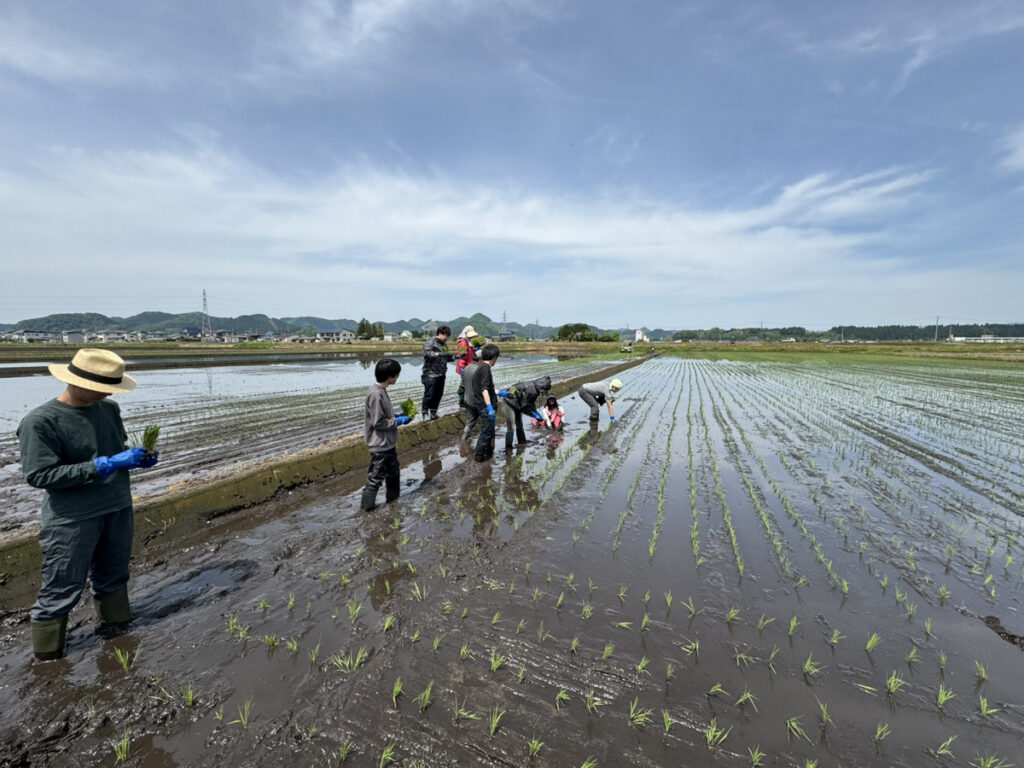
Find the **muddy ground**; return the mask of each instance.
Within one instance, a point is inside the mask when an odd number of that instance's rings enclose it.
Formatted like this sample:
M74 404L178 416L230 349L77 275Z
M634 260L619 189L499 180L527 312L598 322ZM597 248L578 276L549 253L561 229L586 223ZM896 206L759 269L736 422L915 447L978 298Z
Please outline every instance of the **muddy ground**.
M454 438L403 457L403 497L368 514L358 512L359 472L290 493L258 508L212 521L205 534L166 551L147 551L134 563L132 593L138 618L127 635L107 640L94 634L90 605L77 608L66 661L32 664L23 615L6 619L0 657L4 702L0 723L0 765L115 765L117 742L127 744L126 765L143 766L494 766L670 766L681 765L860 766L980 765L987 758L1019 763L1024 732L1021 650L1020 437L1010 419L1020 408L1020 374L911 364L799 365L657 360L628 372L616 423L590 428L578 398L565 400L571 423L563 435L530 432L535 442L478 464Z

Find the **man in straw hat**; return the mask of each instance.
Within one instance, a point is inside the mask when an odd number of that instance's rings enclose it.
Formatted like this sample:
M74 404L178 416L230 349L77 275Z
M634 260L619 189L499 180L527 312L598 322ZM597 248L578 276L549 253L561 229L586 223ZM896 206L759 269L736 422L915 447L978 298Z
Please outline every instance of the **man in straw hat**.
M69 365L49 365L50 374L68 385L62 394L27 413L18 427L23 473L28 484L46 491L42 505L39 539L42 555L42 584L30 614L35 658L45 660L63 657L68 615L79 601L91 570L91 587L101 628L123 625L131 620L127 589L133 534L133 511L128 469L153 466L158 459L141 448L125 449L127 437L117 403L105 399L112 394L132 391L137 381L124 373L125 363L117 354L101 349L79 349Z

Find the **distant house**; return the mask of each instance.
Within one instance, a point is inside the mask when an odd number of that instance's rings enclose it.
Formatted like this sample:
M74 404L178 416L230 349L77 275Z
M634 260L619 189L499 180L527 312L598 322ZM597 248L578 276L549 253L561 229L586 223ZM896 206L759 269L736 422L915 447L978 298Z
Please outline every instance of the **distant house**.
M500 332L498 336L498 342L512 342L516 340L516 335L514 332L505 330Z
M347 329L323 329L317 331L315 339L316 343L351 343L355 338L355 333Z
M95 341L102 343L122 343L127 341L127 332L120 330L107 330L96 333Z
M61 334L56 332L38 331L27 329L20 329L9 332L10 340L22 343L55 343L61 341Z
M76 344L85 343L87 339L87 333L83 330L75 330L71 331L63 331L61 335L62 342L68 344Z
M634 342L649 342L649 338L647 334L641 329L636 329Z
M386 332L383 337L383 341L391 343L399 341L400 337L400 334L393 332Z

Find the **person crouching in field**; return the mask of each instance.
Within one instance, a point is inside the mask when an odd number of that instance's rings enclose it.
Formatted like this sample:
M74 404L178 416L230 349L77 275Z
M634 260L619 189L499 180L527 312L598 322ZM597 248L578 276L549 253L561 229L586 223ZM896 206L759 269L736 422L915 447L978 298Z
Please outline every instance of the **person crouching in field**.
M557 398L553 395L549 394L546 399L545 405L540 408L539 411L541 418L532 417L532 422L534 426L544 426L548 429L552 430L561 431L564 425L565 415L564 409L558 403Z
M622 389L622 382L617 378L607 383L601 381L583 384L578 393L581 398L590 408L589 422L596 423L599 419L599 405L606 405L611 423L615 421L613 405L614 396Z
M141 447L126 449L127 436L117 403L105 399L110 395L134 390L137 381L124 373L125 361L111 351L96 349L79 349L69 365L49 365L51 375L68 385L62 394L27 413L17 428L24 478L31 486L44 489L39 537L42 559L42 581L36 602L30 610L33 651L39 661L63 658L69 613L79 601L89 578L101 631L118 630L132 620L127 587L134 532L134 515L128 470L156 465L158 457Z
M364 511L375 509L377 493L382 483L386 486L386 501L390 502L398 498L400 486L400 466L397 454L398 427L409 422L410 418L403 415L395 416L387 388L396 383L401 372L401 365L394 359L382 359L375 366L375 384L370 387L366 398L364 412L364 438L371 457L366 484L362 492L360 507Z

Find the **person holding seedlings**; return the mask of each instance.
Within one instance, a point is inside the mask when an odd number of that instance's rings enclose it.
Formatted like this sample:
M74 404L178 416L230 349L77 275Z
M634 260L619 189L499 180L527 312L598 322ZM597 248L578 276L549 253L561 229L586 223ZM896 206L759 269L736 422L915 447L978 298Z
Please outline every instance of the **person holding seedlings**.
M622 382L617 378L607 383L602 381L583 384L578 392L579 396L590 408L590 422L597 422L599 418L599 405L607 405L610 421L615 422L613 406L614 395L622 389Z
M395 359L382 359L374 366L375 384L370 387L366 398L364 410L364 438L371 457L366 484L362 492L360 506L363 511L373 510L376 506L376 497L381 484L386 484L386 503L398 499L400 486L400 467L397 455L398 427L410 422L410 416L395 415L387 388L396 383L401 372L401 365Z
M557 399L554 395L549 394L546 399L545 405L539 409L541 418L532 417L532 422L534 426L540 426L542 425L551 430L562 431L564 424L565 414L564 410L558 403Z
M156 465L158 456L142 447L126 449L127 436L117 403L107 400L108 395L132 391L138 383L125 372L125 360L105 349L78 349L71 363L49 365L51 375L68 385L62 394L30 411L17 427L24 478L31 486L44 489L39 537L42 559L40 591L30 613L33 649L37 659L47 660L63 658L69 613L79 601L89 577L101 631L118 629L132 620L127 589L134 523L129 470Z
M438 418L437 410L444 391L447 365L452 360L452 356L447 353L446 343L451 334L451 328L446 325L442 325L437 328L436 335L432 337L424 344L423 351L424 362L422 371L421 380L424 386L424 394L422 402L422 411L424 420L434 420Z
M484 461L492 456L495 425L495 404L499 401L493 385L492 369L501 353L496 344L486 344L481 350L480 361L468 366L463 373L463 379L466 387L465 398L467 414L467 421L463 436L463 440L468 440L477 422L481 420L481 427L475 450L475 461Z
M498 394L501 399L502 411L506 421L506 428L505 448L506 452L512 451L513 434L513 424L518 444L523 446L527 441L523 423L523 413L530 414L536 421L542 418L536 407L536 402L542 393L546 394L551 385L550 375L530 381L516 382L511 388L498 390Z
M465 408L465 386L461 380L461 376L464 369L475 361L476 353L476 347L473 341L479 336L471 325L467 325L458 337L456 347L456 374L460 376L460 382L457 393L460 408Z

